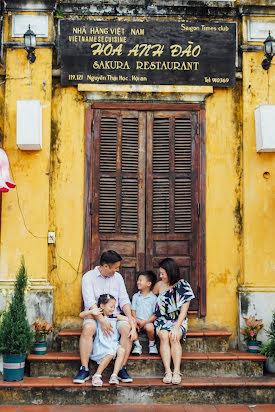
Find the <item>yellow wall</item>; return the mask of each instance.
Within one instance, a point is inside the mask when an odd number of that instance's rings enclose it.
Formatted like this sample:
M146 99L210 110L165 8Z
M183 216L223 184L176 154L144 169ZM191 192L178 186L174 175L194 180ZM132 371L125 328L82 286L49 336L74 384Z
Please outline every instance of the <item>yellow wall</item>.
M81 304L81 280L82 268L84 192L84 111L88 104L84 102L82 93L78 92L76 87L61 87L57 78L52 81L52 53L50 49L36 49L37 61L31 66L27 61L25 51L8 49L6 59L5 109L4 126L4 147L8 154L17 188L3 195L2 208L1 251L0 265L1 279L14 278L22 253L25 257L28 272L35 278L48 279L55 288L54 293L55 321L59 326L79 326L78 314ZM235 88L215 89L213 94L206 99L206 265L207 287L207 315L205 319L191 319L191 325L198 327L217 328L227 328L236 334L238 309L237 289L240 284L273 285L275 268L273 229L275 225L275 205L274 153L257 154L255 146L254 109L260 103L275 103L275 88L274 63L268 73L260 67L262 53L243 53L243 82L238 80ZM40 99L43 107L43 150L34 152L19 150L16 145L16 99ZM56 232L56 245L47 245L47 231ZM270 179L262 178L265 171L270 173ZM44 91L43 80L47 86Z
M245 53L243 60L244 65L243 72L243 98L244 114L243 137L244 142L243 171L244 176L243 181L244 215L244 250L243 254L244 264L244 284L257 285L275 285L275 262L274 243L275 213L275 153L257 153L256 148L254 110L260 104L275 104L275 60L268 71L263 70L261 66L263 55L262 53ZM266 171L270 174L267 180L263 175Z
M46 279L48 274L48 262L47 239L49 212L49 163L51 100L52 80L51 49L36 49L37 63L32 65L27 62L25 50L8 49L6 56L5 110L4 133L4 139L3 146L8 155L14 180L17 185L16 189L12 189L2 197L1 238L1 277L7 279L14 278L20 262L21 255L24 255L29 274L34 278ZM17 99L40 99L42 107L42 115L43 151L20 151L16 144L16 103Z
M83 98L74 87L62 87L56 81L53 87L52 114L51 168L50 209L50 230L56 232L56 244L49 246L49 281L56 287L54 294L55 321L64 326L73 326L75 321L79 323L78 315L81 308L82 251L83 247L83 222L84 200L84 107Z

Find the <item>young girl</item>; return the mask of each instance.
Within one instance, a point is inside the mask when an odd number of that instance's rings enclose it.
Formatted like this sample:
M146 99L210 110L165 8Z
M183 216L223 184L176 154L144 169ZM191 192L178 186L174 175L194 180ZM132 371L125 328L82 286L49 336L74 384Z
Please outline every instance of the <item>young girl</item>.
M113 333L109 336L104 335L101 329L100 323L97 320L97 329L92 352L89 359L96 361L99 365L95 373L92 377L92 386L102 386L103 383L101 378L103 370L107 367L111 360L116 358L113 371L109 381L110 384L120 384L117 375L122 366L125 350L120 345L119 340L120 338L117 327L117 321L128 321L127 317L119 314L115 316L113 313L116 306L116 300L111 294L104 294L99 296L98 305L99 309L95 308L91 310L81 312L79 316L82 318L93 318L93 315L103 314L113 326Z

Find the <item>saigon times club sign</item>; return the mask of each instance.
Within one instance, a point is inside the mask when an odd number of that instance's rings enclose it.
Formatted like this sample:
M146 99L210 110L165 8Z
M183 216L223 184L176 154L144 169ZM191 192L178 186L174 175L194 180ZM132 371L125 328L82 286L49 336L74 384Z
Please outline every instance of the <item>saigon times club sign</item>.
M93 84L113 84L176 85L208 85L218 87L233 87L235 83L236 33L236 24L224 22L163 20L135 22L124 21L60 20L59 50L61 62L61 84L66 85L75 85L80 83Z

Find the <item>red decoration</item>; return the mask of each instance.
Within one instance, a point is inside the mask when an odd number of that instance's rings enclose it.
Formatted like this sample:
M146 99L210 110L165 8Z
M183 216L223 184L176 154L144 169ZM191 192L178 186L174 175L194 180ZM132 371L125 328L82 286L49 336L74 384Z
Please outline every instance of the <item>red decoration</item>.
M0 147L0 192L8 192L10 188L14 188L16 185L12 180L10 176L9 169L9 161L6 152L2 149Z

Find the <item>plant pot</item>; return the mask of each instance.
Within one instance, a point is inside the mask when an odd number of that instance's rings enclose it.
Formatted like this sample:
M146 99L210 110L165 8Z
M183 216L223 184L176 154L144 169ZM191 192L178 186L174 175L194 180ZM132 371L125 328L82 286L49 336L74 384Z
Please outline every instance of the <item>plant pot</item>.
M3 380L6 381L12 382L13 381L18 381L23 380L24 376L25 359L26 355L24 354L12 354L14 355L3 354Z
M267 372L275 374L275 360L272 361L272 358L268 357L265 362L265 368Z
M47 350L47 342L45 341L41 342L35 342L33 348L33 350L34 354L41 355L42 355L46 354Z
M263 342L259 341L248 341L247 345L248 347L248 352L253 353L259 353L260 351L261 343Z

